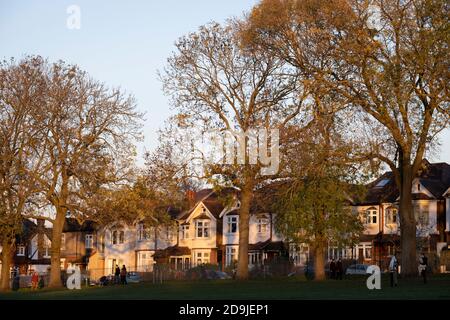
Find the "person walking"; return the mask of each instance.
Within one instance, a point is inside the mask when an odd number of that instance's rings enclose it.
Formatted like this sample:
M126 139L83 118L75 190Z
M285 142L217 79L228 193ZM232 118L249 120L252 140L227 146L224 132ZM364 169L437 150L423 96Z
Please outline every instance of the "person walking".
M120 282L120 277L121 271L119 266L117 264L115 268L114 282L115 284L119 284Z
M419 273L422 277L425 285L427 282L427 273L428 261L427 257L423 254L422 254L419 261Z
M334 258L333 258L330 263L330 275L331 279L335 279L336 277L336 263Z
M337 275L337 279L342 280L343 278L343 264L341 258L339 258L336 264Z
M126 277L127 275L127 270L124 264L122 268L120 271L120 277L121 283L122 285L126 285L127 283Z
M397 278L398 266L398 262L396 257L396 253L394 253L394 254L391 258L389 265L390 279L390 283L391 287L397 286L398 285Z

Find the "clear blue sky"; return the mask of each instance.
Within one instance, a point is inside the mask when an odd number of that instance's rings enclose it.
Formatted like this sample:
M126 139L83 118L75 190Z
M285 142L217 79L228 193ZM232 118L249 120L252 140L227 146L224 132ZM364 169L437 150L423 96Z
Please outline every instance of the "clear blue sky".
M0 58L22 57L26 54L38 54L53 60L61 59L79 65L97 79L103 81L112 86L119 86L137 98L139 109L146 112L145 129L145 141L139 148L141 155L144 149L150 150L157 145L156 131L161 127L170 114L168 99L163 95L156 71L162 69L176 39L185 34L212 20L221 22L230 17L240 15L251 8L258 0L180 0L114 1L98 0L84 1L74 0L70 1L30 0L11 1L0 0ZM69 15L66 10L69 5L78 5L81 10L81 30L69 30L66 26L66 21ZM444 143L440 155L431 160L450 162L450 130L440 137Z

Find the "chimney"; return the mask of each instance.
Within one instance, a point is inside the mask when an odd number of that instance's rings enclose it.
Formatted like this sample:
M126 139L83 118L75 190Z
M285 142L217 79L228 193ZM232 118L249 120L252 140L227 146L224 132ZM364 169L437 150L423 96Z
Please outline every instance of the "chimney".
M186 193L186 197L189 207L191 207L195 204L195 200L196 192L192 190L187 190Z

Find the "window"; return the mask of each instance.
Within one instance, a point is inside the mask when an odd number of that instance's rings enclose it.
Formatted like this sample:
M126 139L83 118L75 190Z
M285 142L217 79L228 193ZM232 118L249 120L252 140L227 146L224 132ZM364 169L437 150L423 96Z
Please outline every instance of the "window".
M366 246L364 250L364 257L367 259L371 259L372 255L372 248L367 246Z
M386 224L396 224L398 220L398 212L397 208L393 207L390 207L386 209Z
M116 245L117 243L117 231L115 230L113 231L112 232L112 236L111 241L113 245Z
M92 249L93 247L93 235L91 234L87 234L85 237L85 245L86 249Z
M421 205L417 203L413 207L414 214L416 221L419 225L426 226L429 224L429 205L427 204Z
M236 216L229 216L228 218L227 216L228 228L228 233L235 233L237 232L238 224L238 217Z
M228 247L230 246L226 247L226 266L232 266L233 264L237 259L237 247Z
M209 221L199 220L200 221L196 221L196 237L199 238L208 238L209 236L209 229L210 223Z
M104 253L105 249L104 235L102 234L100 237L99 241L98 242L98 248L100 253Z
M43 257L46 258L50 258L51 256L50 251L51 253L51 244L50 240L46 237L45 236L44 243L44 247L43 249L44 253Z
M249 265L253 265L252 266L259 264L260 260L260 254L258 253L249 253Z
M17 256L25 256L25 246L19 246L17 250Z
M208 252L204 251L199 251L201 252L196 252L196 261L197 265L206 264L210 263L210 254L208 250Z
M372 207L366 210L366 224L376 224L377 222L377 209L374 207Z
M143 223L139 223L138 226L137 230L138 236L138 241L141 241L146 240L146 233Z
M181 239L189 239L189 225L182 225L181 228Z
M268 219L266 218L258 218L257 223L257 232L263 234L267 233L268 229Z
M124 242L124 231L120 231L119 234L119 244L123 244Z
M64 232L61 236L61 250L66 250L66 235Z
M390 180L388 179L384 179L379 182L378 183L376 186L377 188L381 188L385 186L385 185L389 183Z

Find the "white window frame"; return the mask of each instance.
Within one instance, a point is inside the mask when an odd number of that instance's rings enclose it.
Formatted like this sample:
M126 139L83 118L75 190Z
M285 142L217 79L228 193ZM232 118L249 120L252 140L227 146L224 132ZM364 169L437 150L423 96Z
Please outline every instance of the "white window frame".
M44 243L44 253L43 257L46 258L51 258L51 244L50 240L46 237L45 236Z
M210 220L205 220L207 219L203 220L196 220L195 223L195 237L199 239L205 239L210 238L211 234L210 232L211 228L211 225ZM201 234L199 237L199 232L201 229ZM206 231L207 236L205 236L205 229L207 232Z
M189 225L187 224L181 226L181 239L186 240L184 239L189 239Z
M269 230L269 219L265 217L261 218L258 218L257 221L257 233L260 234L267 234Z
M373 207L371 207L365 210L366 216L366 224L374 225L378 224L378 212L377 208ZM375 223L374 221L375 219Z
M396 225L398 221L398 209L394 207L391 206L386 209L386 218L385 216L386 221L386 225Z
M230 234L234 234L238 233L238 216L228 216L227 219L227 233ZM233 229L233 225L234 227L234 232Z
M93 249L94 247L94 235L92 234L86 234L85 237L85 248L88 249Z
M430 222L430 207L429 203L421 204L417 203L415 206L415 216L417 223L421 226L428 226Z
M196 250L194 253L194 260L196 265L208 264L210 263L211 253L210 255L211 251L209 250Z
M238 253L238 246L227 246L226 249L226 266L232 266L235 260L236 261L237 261Z
M17 251L17 256L25 256L25 250L26 250L25 246L18 246Z

